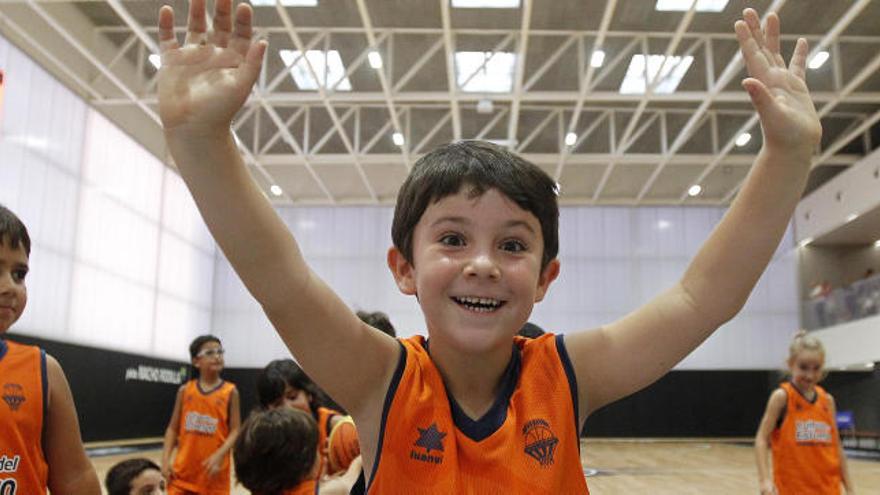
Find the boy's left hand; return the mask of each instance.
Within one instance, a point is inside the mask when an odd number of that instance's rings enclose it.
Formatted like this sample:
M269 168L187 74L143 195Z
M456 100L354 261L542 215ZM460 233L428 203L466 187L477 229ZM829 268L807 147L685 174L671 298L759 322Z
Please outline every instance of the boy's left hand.
M748 8L743 12L743 19L735 22L735 30L749 76L741 84L747 90L759 115L764 136L764 145L769 149L788 152L799 151L809 157L820 140L822 131L820 122L805 82L806 59L808 48L805 38L798 39L790 64L786 66L780 51L780 18L774 13L768 14L764 30L760 25L760 20L755 10Z
M214 477L220 472L223 462L224 458L224 454L219 452L215 452L203 461L202 465L210 477Z

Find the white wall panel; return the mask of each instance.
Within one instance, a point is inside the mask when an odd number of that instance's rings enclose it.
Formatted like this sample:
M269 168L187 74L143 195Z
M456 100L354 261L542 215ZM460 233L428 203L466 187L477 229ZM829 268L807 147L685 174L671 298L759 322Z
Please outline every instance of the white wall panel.
M210 330L215 246L178 176L15 48L0 37L0 65L5 71L5 92L0 123L0 202L16 212L28 226L33 243L28 281L30 299L27 310L12 331L65 341L164 357L188 359L186 350L192 337Z
M618 319L678 281L696 251L724 213L718 208L608 208L566 207L560 213L560 250L561 272L544 302L536 304L531 320L550 331L567 332L593 328ZM367 208L280 208L280 215L295 234L310 267L326 281L352 309L382 310L388 313L401 336L424 332L424 322L415 298L400 295L385 264L385 254L390 244L391 207ZM797 325L794 258L790 231L744 311L681 364L680 368L776 368ZM286 352L258 305L249 295L224 258L218 256L214 289L214 330L226 341L248 349L240 352L231 348L226 361L235 366L260 366Z

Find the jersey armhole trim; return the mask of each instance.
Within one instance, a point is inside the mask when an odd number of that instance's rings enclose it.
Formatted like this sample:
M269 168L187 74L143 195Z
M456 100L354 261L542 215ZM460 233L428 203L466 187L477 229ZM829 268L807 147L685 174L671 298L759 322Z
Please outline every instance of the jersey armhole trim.
M568 381L574 415L575 431L578 443L578 449L580 452L580 426L579 422L578 391L576 376L568 353L564 341L564 335L560 334L555 336L557 352Z
M408 352L406 347L398 339L398 344L400 347L400 353L397 366L388 387L385 398L382 411L379 433L374 462L371 471L370 483L365 488L365 494L374 480L381 458L382 449L387 418L394 398L406 366Z

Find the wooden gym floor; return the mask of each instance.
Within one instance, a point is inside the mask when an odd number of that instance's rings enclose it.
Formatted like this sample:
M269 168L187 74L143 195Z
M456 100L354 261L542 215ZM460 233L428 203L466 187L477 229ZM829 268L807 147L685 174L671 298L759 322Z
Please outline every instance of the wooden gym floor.
M609 495L641 493L680 495L692 494L735 495L759 492L753 451L746 438L740 441L691 439L681 440L659 439L582 439L582 461L586 471L590 473L588 484L592 495ZM850 457L847 461L858 493L880 493L880 461L856 459ZM128 454L97 457L92 458L102 483L108 469L117 462L131 457L147 457L159 463L161 450L151 450ZM233 486L232 495L243 495L249 493L242 486Z

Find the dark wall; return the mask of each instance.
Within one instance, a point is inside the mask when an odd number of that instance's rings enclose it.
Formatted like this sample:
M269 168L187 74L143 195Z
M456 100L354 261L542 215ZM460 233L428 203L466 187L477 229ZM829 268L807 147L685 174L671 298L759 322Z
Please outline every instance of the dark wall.
M52 341L25 336L8 334L9 340L40 346L61 364L71 388L77 409L81 429L84 441L94 441L163 436L169 419L178 387L178 383L165 383L173 379L179 382L187 380L188 368L184 363ZM141 377L125 376L130 370L142 370ZM153 370L165 370L163 377L156 376Z
M597 411L587 421L584 434L593 437L699 437L752 436L756 430L768 397L781 378L777 371L673 371L648 388ZM185 363L10 334L10 340L41 346L61 363L73 392L84 440L94 441L163 436L172 410L179 383L189 378L189 366ZM853 410L858 430L880 431L880 365L873 373L834 372L822 383L834 395L840 410ZM243 418L257 404L255 383L259 370L248 368L227 368L223 373L224 378L236 384L240 392Z

